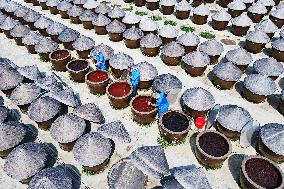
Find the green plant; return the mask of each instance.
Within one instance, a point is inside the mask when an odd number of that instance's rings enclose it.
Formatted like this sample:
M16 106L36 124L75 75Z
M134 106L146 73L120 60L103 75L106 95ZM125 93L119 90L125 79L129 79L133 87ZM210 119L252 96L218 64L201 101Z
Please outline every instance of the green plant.
M154 21L158 21L162 20L162 17L158 15L155 15L151 16L151 19Z
M108 1L102 1L102 3L106 4L110 4L112 2Z
M144 11L135 11L135 14L141 16L149 15L148 14L148 12Z
M111 76L113 73L110 69L108 72Z
M205 32L201 32L200 35L202 37L208 39L212 39L216 37L215 34L214 34L209 31L203 31Z
M173 143L168 141L163 137L161 136L162 137L158 137L157 140L158 144L159 144L164 148L166 148L170 146L173 146Z
M98 93L94 95L99 98L100 96L101 98L102 94Z
M95 172L90 170L84 169L83 168L83 173L87 176L92 176L96 174Z
M173 20L165 20L164 23L164 25L168 25L175 26L177 25L177 22Z
M125 11L129 11L129 12L133 10L133 6L131 5L130 7L126 7L121 10Z
M183 25L179 28L183 31L186 32L191 32L195 31L195 28L188 25Z

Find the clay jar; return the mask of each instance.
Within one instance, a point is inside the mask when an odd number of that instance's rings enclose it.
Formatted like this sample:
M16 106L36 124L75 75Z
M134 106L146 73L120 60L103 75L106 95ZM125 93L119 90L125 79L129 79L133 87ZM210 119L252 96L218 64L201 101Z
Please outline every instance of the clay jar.
M261 154L266 157L275 162L280 163L284 162L284 156L277 154L268 148L263 142L260 136L259 138L258 145L258 149Z
M261 156L248 156L242 161L241 168L240 181L242 188L247 189L262 189L269 188L280 189L284 188L284 176L282 171L281 170L275 163L268 159Z
M196 156L199 162L203 164L212 168L220 168L225 160L226 160L231 153L232 151L231 143L230 142L225 135L216 131L212 130L207 130L202 132L197 135L196 140L195 150Z
M245 98L246 99L251 102L256 103L261 103L265 101L267 97L268 96L255 94L246 88L244 86L243 95Z
M164 113L162 117L160 117L159 122L159 127L160 135L168 141L177 143L182 141L187 135L190 129L191 122L186 115L181 112L177 111L169 111L165 113Z
M227 8L227 5L233 1L231 0L219 0L218 4L222 7L225 8Z
M176 10L176 17L181 20L188 19L190 15L190 11L188 10L186 11Z
M169 6L161 5L160 9L164 16L165 15L170 15L174 13L175 8L174 4L173 6Z
M151 10L151 11L159 9L159 1L158 0L156 1L151 2L153 1L148 2L147 0L146 5L147 9Z
M135 6L140 7L145 6L146 3L145 0L134 0L134 2Z
M39 5L41 6L42 10L48 10L48 5L47 7L46 2L40 2ZM32 0L35 1L37 0ZM35 4L34 6L36 6Z
M226 29L228 25L229 21L219 21L212 19L212 27L214 30L218 30L221 31Z
M123 33L110 33L109 31L108 36L109 34L109 40L114 42L118 42L123 40Z
M274 58L278 61L280 62L284 62L284 51L281 51L274 48L271 49L271 54L273 58Z
M89 62L86 60L82 59L78 59L69 62L66 67L69 73L71 78L75 81L79 82L83 82L85 80L85 76L87 73L89 69Z
M238 36L242 36L246 35L247 31L249 30L250 26L244 27L240 26L232 25L231 31L234 35Z
M259 53L264 49L266 44L264 43L258 43L252 42L248 40L246 40L245 43L245 48L248 52L255 53L253 54Z
M64 71L68 70L66 68L67 63L71 60L71 55L69 51L67 50L57 50L55 51L51 53L50 53L49 57L53 66L53 68L57 71Z
M152 123L155 119L157 112L157 108L155 105L155 99L151 96L141 95L139 95L137 96L131 100L130 104L133 117L133 119L137 122L141 124L148 124Z
M110 79L107 71L101 70L96 70L91 72L90 72L87 74L85 79L88 87L90 91L90 93L95 94L105 94L106 92L106 88L109 83Z
M284 19L280 19L275 17L271 15L269 15L269 19L279 28L281 28L284 24Z
M204 15L203 17L203 15L199 15L193 14L193 21L192 19L193 23L194 23L198 25L202 25L207 23L207 21L208 15Z
M114 108L119 109L125 108L130 105L129 104L131 99L132 91L133 91L132 87L128 82L122 81L117 81L108 85L107 89L106 91L110 101L110 103Z

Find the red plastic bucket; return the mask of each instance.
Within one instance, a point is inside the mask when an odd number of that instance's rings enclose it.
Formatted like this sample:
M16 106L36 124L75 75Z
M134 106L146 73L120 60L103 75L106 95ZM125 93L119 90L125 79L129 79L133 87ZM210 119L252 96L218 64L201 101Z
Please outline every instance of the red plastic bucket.
M205 127L206 122L205 118L201 117L197 117L195 120L195 124L198 129L203 129L204 125Z

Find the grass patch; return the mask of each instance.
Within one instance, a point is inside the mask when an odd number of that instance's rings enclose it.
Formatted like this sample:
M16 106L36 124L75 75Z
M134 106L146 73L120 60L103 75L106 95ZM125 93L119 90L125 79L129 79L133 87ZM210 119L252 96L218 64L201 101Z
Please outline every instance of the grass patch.
M102 3L106 4L110 4L112 2L108 1L102 1Z
M153 15L152 17L151 15L151 19L154 21L158 21L162 20L162 17L157 15Z
M84 169L83 168L83 173L87 176L92 176L96 174L95 172L90 170Z
M215 34L214 34L209 31L203 31L205 32L201 32L200 35L202 37L208 39L214 39L216 37Z
M191 26L187 25L183 25L179 28L183 31L186 32L191 32L195 31L195 28Z
M110 69L108 72L111 76L113 73Z
M149 15L148 14L148 12L144 11L135 11L135 14L141 16Z
M177 142L172 142L165 139L165 138L161 136L157 138L157 143L159 144L164 148L171 147L169 146L174 146L185 143L186 139L185 139L180 142L176 143Z
M175 26L177 25L177 22L173 20L165 20L164 23L164 25L168 25Z
M133 10L133 6L131 6L127 8L124 8L121 10L131 12Z
M101 98L102 94L98 93L94 95L99 98L100 96Z

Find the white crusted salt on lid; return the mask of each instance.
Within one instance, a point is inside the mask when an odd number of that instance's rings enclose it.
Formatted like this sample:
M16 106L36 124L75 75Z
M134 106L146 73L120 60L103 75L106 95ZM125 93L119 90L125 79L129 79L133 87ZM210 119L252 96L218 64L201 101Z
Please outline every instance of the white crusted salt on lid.
M58 49L59 45L55 42L50 39L47 38L43 38L39 43L35 45L35 51L39 53L48 53L52 52L57 49Z
M248 11L252 13L259 14L266 14L267 12L267 10L264 4L263 4L258 1L258 2L253 4L253 5L248 8Z
M79 17L80 20L83 21L93 21L96 17L97 15L91 10L85 10Z
M35 81L41 78L42 76L36 65L32 65L30 66L25 66L17 68L17 71L26 78L31 79L29 80Z
M19 85L12 91L10 98L13 103L19 106L20 105L26 105L30 103L36 99L41 93L41 88L36 85L37 84L31 83L23 83Z
M99 14L93 21L92 23L96 26L104 26L108 25L111 21L108 17L102 14Z
M251 54L244 49L242 48L236 48L231 50L226 53L225 58L230 62L234 63L236 65L247 65L251 63L252 63L253 59Z
M58 35L67 28L66 26L60 23L55 22L51 24L46 30L47 33L51 35Z
M284 7L281 8L272 10L270 14L272 15L270 16L272 16L279 19L284 19Z
M80 33L72 29L68 28L67 28L63 31L62 31L58 37L58 39L62 42L71 42L76 40L80 35Z
M261 127L260 134L261 139L262 141L270 150L279 155L284 155L284 126L283 124L275 123L270 123Z
M147 182L147 176L133 164L131 160L129 159L124 158L119 161L112 166L108 173L107 179L109 188L112 189L123 189L121 188L130 189L144 189Z
M98 106L97 107L95 103L86 103L88 104L84 104L75 108L74 109L72 113L73 113L78 116L82 118L91 122L98 123L104 123L105 119L101 111Z
M136 40L141 39L144 35L142 31L140 29L133 26L132 27L128 29L123 33L123 37L126 39L132 40Z
M236 105L230 105L232 104L228 105L225 105L221 106L218 115L217 120L223 127L232 131L234 131L241 132L241 131L246 124L253 121L253 119L248 111L245 109Z
M208 16L210 14L210 10L209 10L208 6L207 6L203 4L202 4L197 7L193 9L193 14L203 16Z
M106 30L110 33L123 33L126 29L126 28L125 24L124 24L119 21L115 19L115 20L111 22L111 23L106 26Z
M98 14L106 14L110 12L111 10L111 8L107 5L105 3L101 2L95 9L95 12Z
M27 22L34 22L40 18L41 17L40 13L37 12L33 10L31 10L22 18Z
M189 11L193 8L192 7L188 1L187 0L184 0L180 1L180 2L176 4L175 8L177 9L175 10L182 11Z
M7 175L14 179L18 181L21 181L29 178L33 176L38 172L43 169L46 165L46 162L48 158L48 155L45 150L43 144L40 143L30 142L29 143L25 143L20 145L11 151L12 152L8 155L3 168Z
M146 19L142 21L139 23L140 30L141 29L144 31L154 31L158 29L158 25L157 22L154 21L150 19Z
M102 43L101 44L94 47L91 53L93 54L93 52L97 52L97 53L101 52L103 55L105 59L105 60L109 60L112 55L114 54L114 50L110 47Z
M234 18L233 18L231 22L232 22L233 25L243 27L248 27L252 25L253 23L251 19L245 14L244 13L239 16Z
M73 0L74 5L84 5L85 4L87 0Z
M226 11L222 9L223 10L217 11L213 16L212 14L212 19L218 21L230 21L231 19L231 15Z
M150 81L155 79L155 78L158 74L157 68L151 64L147 62L142 62L138 63L137 67L139 68L140 74L140 80L143 81Z
M52 124L50 130L50 134L53 139L60 143L68 143L73 142L83 135L84 131L85 133L86 124L85 120L79 117L74 114L70 113L68 113L57 118Z
M72 179L66 172L63 168L58 166L59 167L53 167L44 169L38 173L34 176L29 184L29 185L28 189L39 189L39 185L41 188L64 189L72 189Z
M253 93L258 95L262 95L266 96L271 95L275 92L276 88L276 85L274 81L270 78L264 75L258 74L249 74L244 80L244 84L247 89Z
M4 10L9 13L14 13L12 12L16 11L17 8L21 6L21 4L20 6L17 2L13 1L8 2L5 6L4 9Z
M61 106L60 102L59 102L56 100L47 96L44 96L37 99L32 102L28 109L28 116L33 120L37 122L40 122L47 121L53 118L60 112Z
M39 18L34 24L35 27L39 29L45 29L49 27L53 22L51 19L47 18L42 16L42 17Z
M154 48L159 47L162 43L162 41L160 37L151 33L149 34L148 34L141 39L140 44L142 47L149 48Z
M183 47L183 46L178 43L174 41L173 41L169 43L164 46L161 51L164 56L173 57L179 57L183 56L185 51Z
M129 155L129 157L134 165L139 169L145 174L155 178L159 179L164 176L169 174L169 167L165 154L164 149L160 146L143 146L138 148Z
M275 49L283 52L284 50L284 39L282 38L283 39L278 39L272 42L272 47Z
M19 18L22 18L26 13L27 15L27 13L29 10L29 8L23 6L19 6L21 7L18 7L14 13L15 16Z
M176 4L176 0L160 0L159 3L160 5L165 6L174 6Z
M47 6L51 7L55 7L62 1L58 0L47 0L46 3Z
M62 90L50 91L47 95L52 98L68 106L72 107L76 107L78 104L77 98L74 93L73 89L69 87L66 87L68 88Z
M185 188L191 189L196 188L212 189L212 187L210 185L205 173L202 168L198 168L194 167L190 169L182 168L176 169L173 174L175 179Z
M260 43L265 44L270 42L270 38L269 37L264 31L260 30L254 30L256 31L251 31L247 33L246 38L246 40L256 43Z
M263 58L255 61L253 65L254 70L258 73L261 74L269 76L279 76L283 73L284 69L282 64L275 59L270 57L268 58Z
M181 103L185 105L194 110L201 111L205 111L210 109L214 106L215 102L214 96L208 91L200 87L195 87L193 88L187 89L183 94L181 98Z
M161 37L170 38L175 38L179 35L179 31L174 27L169 25L166 25L160 28L159 29L159 34Z
M67 11L67 14L72 17L76 17L81 15L83 13L84 9L76 5L73 5L75 6L71 6L73 7Z
M278 29L278 27L269 19L265 19L267 20L263 20L255 25L255 29L257 30L261 30L265 32L266 33L272 33L274 34Z
M274 6L275 5L275 1L273 0L258 0L257 2L264 4L266 6Z
M220 63L215 66L214 67L212 72L219 78L225 81L237 81L241 78L242 74L242 71L236 66L233 63L229 62L223 62L225 63Z
M100 165L108 159L109 159L114 149L111 139L106 138L100 134L96 132L92 132L84 135L78 139L74 146L73 151L74 157L77 162L83 166L86 166L91 167Z
M81 36L75 40L76 41L72 43L72 45L74 48L75 49L79 51L83 51L92 49L95 45L95 41L92 39L88 37L84 36Z
M140 22L141 18L137 15L133 13L126 13L123 19L122 20L123 23L128 24L135 24Z
M21 124L17 122L12 122L14 121L10 122L0 123L0 151L4 151L12 148L18 145L22 142L25 137L27 133L27 129Z
M280 33L280 37L283 38L284 38L284 29L282 29Z
M54 91L61 90L63 89L62 84L63 83L58 82L58 81L52 74L51 76L47 76L43 78L37 80L35 83L43 89L47 91Z
M184 46L197 46L200 42L200 41L199 37L195 34L191 32L186 32L188 33L185 33L181 35L177 38L177 42Z
M84 8L92 10L96 8L100 3L96 0L87 0L85 4L83 6Z
M210 59L208 55L202 52L198 51L193 51L195 52L191 52L185 55L182 59L182 60L184 63L189 65L193 67L204 67L210 64Z
M0 90L5 90L12 89L19 85L24 79L24 77L15 69L11 67L11 66L4 63L0 63L0 68L1 72L0 77L1 82L0 83Z
M124 53L120 52L116 54L111 57L109 61L110 66L115 69L119 69L122 70L127 69L133 65L134 63L134 61L132 57Z
M19 22L15 20L8 16L4 21L0 26L1 29L4 30L10 30L15 26L18 24L19 24Z
M234 0L234 1L228 4L227 6L229 9L236 10L245 10L246 9L246 5L241 1L243 0Z
M175 76L168 73L169 74L164 74L158 75L155 79L153 83L153 90L156 92L165 92L163 93L168 94L173 90L181 90L182 88L182 82Z
M221 54L224 50L224 48L222 44L222 43L219 42L214 39L210 40L208 40L204 42L199 45L199 50L209 55L210 56L212 56L221 55Z
M118 121L114 121L109 123L107 123L101 126L97 129L97 132L104 136L104 137L109 138L115 141L117 140L118 141L126 143L130 143L131 141L130 135L128 133L123 124L119 119Z
M63 1L57 5L57 9L61 11L67 11L68 10L72 8L70 7L74 6L70 3L65 1Z
M118 7L114 7L109 13L108 11L108 16L111 18L120 18L125 16L125 12L120 8Z
M29 33L25 35L22 39L23 44L28 45L34 45L38 43L39 43L39 42L43 37L39 32L31 31Z
M23 37L30 32L30 28L26 26L19 24L17 25L10 31L10 35L13 37Z

